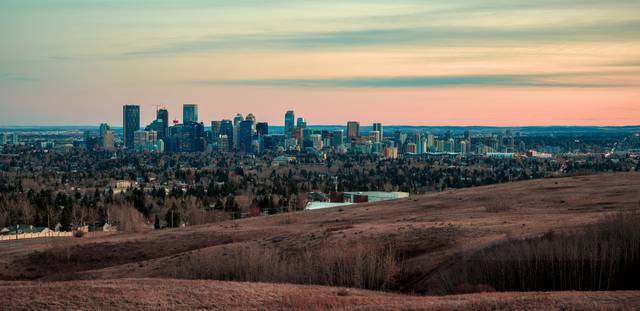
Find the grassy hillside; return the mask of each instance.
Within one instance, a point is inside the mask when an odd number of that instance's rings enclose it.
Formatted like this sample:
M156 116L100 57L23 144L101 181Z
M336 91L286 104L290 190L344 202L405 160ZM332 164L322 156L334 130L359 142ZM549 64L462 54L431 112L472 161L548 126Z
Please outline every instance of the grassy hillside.
M133 234L120 234L92 239L23 242L13 245L0 245L0 251L6 254L0 263L0 278L7 280L26 279L57 280L136 278L165 278L210 279L332 285L417 293L435 293L444 290L442 277L479 252L494 249L505 243L544 236L551 231L557 234L568 234L585 226L602 220L605 216L638 209L640 205L640 173L622 173L529 181L450 191L406 199L355 206L247 219L186 228Z
M596 310L634 310L640 303L638 292L625 291L617 292L558 292L536 293L489 293L442 296L425 296L404 295L354 289L284 284L250 283L164 279L123 279L117 280L57 282L0 282L0 304L8 309L31 310L74 310L85 309L100 310L104 309L117 310L165 309L170 310L183 309L230 310L425 310Z

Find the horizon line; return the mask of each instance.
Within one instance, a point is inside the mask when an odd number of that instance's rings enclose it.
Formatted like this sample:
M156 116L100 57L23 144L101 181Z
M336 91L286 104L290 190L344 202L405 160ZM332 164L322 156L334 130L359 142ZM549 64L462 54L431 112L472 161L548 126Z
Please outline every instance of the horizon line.
M381 123L385 127L462 127L507 128L532 128L555 127L589 127L598 128L611 127L615 128L634 127L640 127L640 124L614 125L590 125L568 124L529 125L445 125L441 124L435 125L421 125L399 124L389 124ZM23 125L0 125L0 129L21 128L56 128L69 127L82 128L89 127L91 128L100 126L100 124L94 125L88 125L84 124L78 125L63 124L59 125L53 125L39 124L27 125L21 124ZM322 127L346 127L346 124L307 124L307 127L321 126ZM358 121L362 127L372 126L373 122L371 123L363 124ZM209 126L211 121L220 121L218 120L213 120L206 122L202 121L197 123L202 123ZM284 127L284 124L268 124L271 126L275 126ZM114 128L122 128L123 125L109 125ZM382 122L374 122L378 124Z

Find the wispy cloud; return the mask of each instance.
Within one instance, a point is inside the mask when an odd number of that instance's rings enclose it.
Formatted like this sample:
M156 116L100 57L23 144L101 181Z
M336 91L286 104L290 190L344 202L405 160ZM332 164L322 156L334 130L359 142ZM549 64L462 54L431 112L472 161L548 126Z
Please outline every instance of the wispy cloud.
M486 87L500 86L505 87L533 87L556 88L587 88L610 87L630 87L639 86L636 84L603 82L575 81L576 78L587 77L589 73L558 73L554 74L488 75L427 76L383 77L361 77L314 79L286 79L236 80L202 80L188 81L189 84L204 85L231 85L287 87L300 88L430 88L463 86Z
M0 81L11 81L24 82L28 82L37 81L38 79L34 77L25 74L19 73L0 73Z
M181 54L203 53L218 50L242 49L253 50L302 49L347 48L374 46L396 46L400 47L436 45L450 45L459 46L516 43L572 42L606 40L626 40L640 37L640 19L633 20L574 25L539 25L527 27L444 27L440 26L405 28L388 28L325 32L269 33L214 35L194 40L169 43L164 45L126 52L124 56L171 56Z

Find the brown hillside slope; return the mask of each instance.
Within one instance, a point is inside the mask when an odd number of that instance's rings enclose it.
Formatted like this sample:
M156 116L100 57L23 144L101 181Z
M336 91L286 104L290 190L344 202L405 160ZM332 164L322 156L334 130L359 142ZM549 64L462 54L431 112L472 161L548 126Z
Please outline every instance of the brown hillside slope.
M301 285L158 279L123 279L117 280L57 282L0 282L0 306L8 310L104 310L179 309L236 310L522 310L634 310L640 303L640 293L631 291L611 292L564 292L542 293L489 293L462 295L421 297L351 289Z
M255 218L193 227L136 234L121 234L93 239L66 240L53 243L37 242L18 246L0 245L0 251L8 254L0 259L0 279L67 279L173 277L195 277L179 269L190 262L204 258L213 258L216 264L224 264L230 250L246 247L255 248L274 248L284 253L303 248L314 248L323 243L348 243L358 241L369 241L391 243L404 254L402 263L407 276L399 290L427 292L430 278L434 272L455 262L458 255L480 249L507 239L539 235L552 230L562 230L595 222L608 213L636 209L640 206L640 173L618 173L518 182L443 192L406 199L348 207Z

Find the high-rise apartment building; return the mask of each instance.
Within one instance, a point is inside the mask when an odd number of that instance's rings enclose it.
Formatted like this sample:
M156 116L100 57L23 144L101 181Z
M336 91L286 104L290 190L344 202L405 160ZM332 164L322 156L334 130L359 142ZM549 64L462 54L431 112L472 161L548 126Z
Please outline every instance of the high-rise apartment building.
M123 105L123 122L124 140L124 144L127 149L133 150L135 144L134 142L135 132L140 129L140 107L137 105Z

